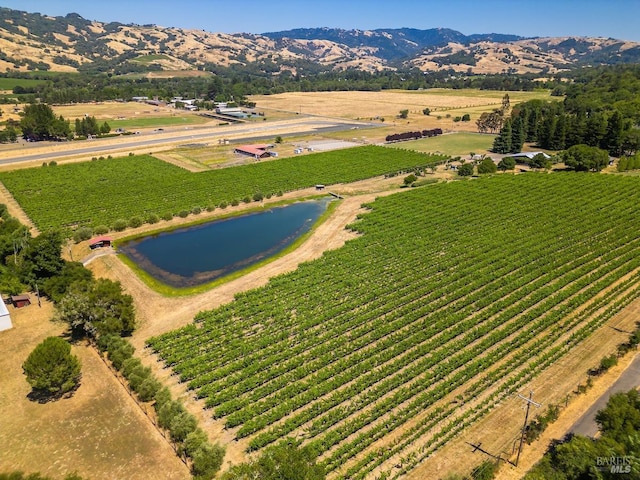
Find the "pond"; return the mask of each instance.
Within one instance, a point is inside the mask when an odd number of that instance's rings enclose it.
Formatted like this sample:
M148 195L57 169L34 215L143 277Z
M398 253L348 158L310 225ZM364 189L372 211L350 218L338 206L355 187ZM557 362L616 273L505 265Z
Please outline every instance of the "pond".
M254 213L158 234L127 242L119 246L119 252L124 254L140 268L160 282L176 288L192 287L211 282L217 279L260 262L280 252L309 230L326 209L331 199L326 198L320 200L300 202L281 207L277 207Z

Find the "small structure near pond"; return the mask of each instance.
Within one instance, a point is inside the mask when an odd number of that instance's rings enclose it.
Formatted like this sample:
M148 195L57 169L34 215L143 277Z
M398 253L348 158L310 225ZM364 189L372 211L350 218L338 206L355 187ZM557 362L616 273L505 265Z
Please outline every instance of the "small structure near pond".
M113 240L109 237L101 236L103 237L98 237L91 239L89 245L90 249L95 249L103 247L107 247L111 246L112 241Z

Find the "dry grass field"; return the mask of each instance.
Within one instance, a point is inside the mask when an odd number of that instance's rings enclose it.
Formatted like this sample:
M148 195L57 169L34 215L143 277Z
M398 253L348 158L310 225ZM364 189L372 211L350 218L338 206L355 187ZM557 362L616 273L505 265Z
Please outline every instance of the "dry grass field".
M47 337L62 335L65 326L49 321L53 314L53 305L44 301L40 309L36 304L17 310L10 307L14 328L0 333L0 446L0 472L19 470L27 473L40 472L58 479L74 471L86 479L153 479L181 480L190 478L189 470L176 456L173 450L126 392L125 388L117 381L93 348L80 344L73 346L73 351L82 361L82 377L80 386L72 397L42 404L28 400L27 395L31 390L23 375L21 365L35 346Z

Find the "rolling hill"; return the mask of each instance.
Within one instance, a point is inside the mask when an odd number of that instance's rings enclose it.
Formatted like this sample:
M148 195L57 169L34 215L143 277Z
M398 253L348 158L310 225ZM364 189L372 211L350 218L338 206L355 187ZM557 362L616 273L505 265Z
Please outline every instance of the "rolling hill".
M300 29L260 34L244 33L228 34L159 26L100 22L87 20L74 13L58 18L0 7L0 71L46 70L63 71L91 70L116 73L161 71L214 70L221 67L250 67L267 75L274 75L287 70L296 73L301 69L330 70L357 69L371 71L417 68L426 72L444 70L473 73L552 73L578 66L623 63L640 61L640 43L606 38L565 37L561 38L525 38L497 33L467 35L445 28L423 30L411 29L346 30L327 28Z

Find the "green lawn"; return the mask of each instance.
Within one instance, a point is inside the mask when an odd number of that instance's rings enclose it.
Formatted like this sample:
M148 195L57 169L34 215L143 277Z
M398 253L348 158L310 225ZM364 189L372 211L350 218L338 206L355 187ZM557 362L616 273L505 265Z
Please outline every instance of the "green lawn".
M167 55L157 54L152 54L150 55L142 55L132 60L132 61L140 63L152 63L156 61L163 60L172 60Z
M467 156L472 152L479 154L488 153L493 144L495 136L493 135L473 133L454 133L440 136L391 144L387 145L392 148L406 149L426 153L435 153L437 152L452 156Z
M112 129L121 128L142 128L189 125L202 124L209 122L211 119L195 115L188 115L186 116L164 117L152 117L134 118L122 120L112 120L108 122Z
M27 79L19 78L0 78L0 90L13 90L16 86L20 86L26 88L34 87L41 84L46 83L46 80Z

